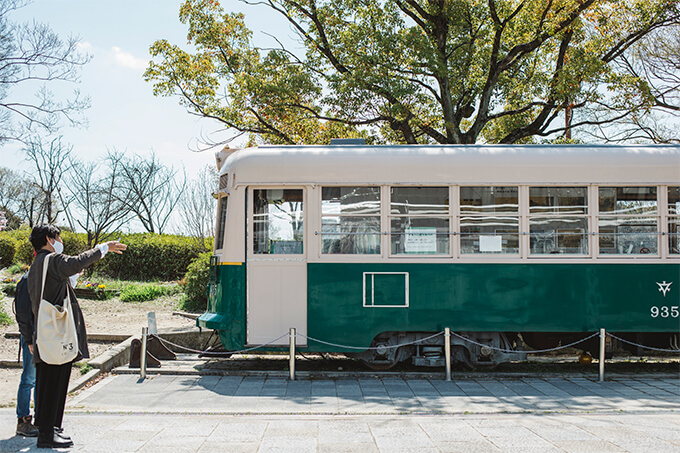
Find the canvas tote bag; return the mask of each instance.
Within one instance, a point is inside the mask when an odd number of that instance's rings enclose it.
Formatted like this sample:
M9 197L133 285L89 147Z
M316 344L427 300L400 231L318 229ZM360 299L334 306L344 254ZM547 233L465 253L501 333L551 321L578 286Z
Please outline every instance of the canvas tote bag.
M62 365L75 359L78 353L77 333L74 319L71 309L70 297L68 291L61 307L54 305L43 298L44 289L50 255L44 259L40 303L36 327L37 331L36 337L39 356L42 361L51 365Z

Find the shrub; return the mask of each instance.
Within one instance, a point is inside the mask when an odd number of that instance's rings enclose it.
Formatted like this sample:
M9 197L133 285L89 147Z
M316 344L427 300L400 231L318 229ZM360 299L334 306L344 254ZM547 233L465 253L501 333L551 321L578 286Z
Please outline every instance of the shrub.
M186 273L189 263L198 256L195 245L189 238L173 235L163 235L148 233L123 235L121 241L129 247L122 255L115 254L107 255L106 259L97 263L95 271L117 279L143 281L156 280L169 281L176 280Z
M13 324L14 322L12 318L6 313L3 307L0 307L0 326L8 326Z
M187 311L194 312L199 312L205 310L207 303L207 296L209 277L209 268L211 253L201 253L189 266L185 278L186 282L184 289L185 295L182 304L182 308Z
M129 285L122 290L120 294L120 300L127 302L140 302L153 300L165 294L165 290L160 286L151 284L145 285L140 285L132 284L134 285Z
M13 263L15 254L15 243L11 238L3 236L0 236L0 268L8 267Z

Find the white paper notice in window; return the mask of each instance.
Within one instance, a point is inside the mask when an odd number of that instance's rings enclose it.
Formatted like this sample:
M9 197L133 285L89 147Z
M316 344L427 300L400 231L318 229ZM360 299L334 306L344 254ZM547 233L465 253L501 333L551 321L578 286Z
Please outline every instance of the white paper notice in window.
M496 236L484 235L479 237L479 246L480 252L502 252L502 236Z
M437 243L436 228L406 228L405 235L404 249L406 253L437 253Z

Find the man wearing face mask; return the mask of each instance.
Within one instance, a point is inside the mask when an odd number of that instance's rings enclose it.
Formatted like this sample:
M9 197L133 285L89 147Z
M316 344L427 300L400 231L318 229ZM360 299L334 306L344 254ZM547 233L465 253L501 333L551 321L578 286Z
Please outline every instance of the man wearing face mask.
M73 361L60 365L50 365L41 360L39 348L36 347L37 332L34 332L32 356L36 366L35 402L38 409L35 419L35 424L39 429L37 448L67 448L73 445L72 439L63 432L62 422L72 363L89 356L85 323L73 289L69 281L69 277L79 273L84 269L105 256L107 252L122 253L128 246L117 241L112 241L102 244L77 256L63 255L63 243L60 236L60 229L54 225L42 225L33 228L29 240L37 252L28 274L28 286L34 319L38 319L41 297L55 305L62 305L68 293L71 303L71 310L76 326L79 354ZM50 255L44 289L42 285L44 259Z

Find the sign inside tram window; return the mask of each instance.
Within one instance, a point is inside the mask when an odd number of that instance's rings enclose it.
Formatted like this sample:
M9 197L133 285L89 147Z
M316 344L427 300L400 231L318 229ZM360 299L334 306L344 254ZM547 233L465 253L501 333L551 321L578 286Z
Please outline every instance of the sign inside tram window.
M493 236L489 235L481 235L479 238L479 246L480 252L502 252L502 237L497 235Z
M436 228L422 227L415 227L405 229L404 251L407 253L437 253L437 241Z

